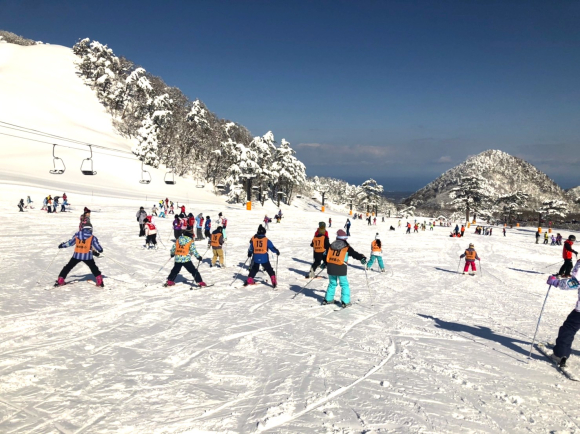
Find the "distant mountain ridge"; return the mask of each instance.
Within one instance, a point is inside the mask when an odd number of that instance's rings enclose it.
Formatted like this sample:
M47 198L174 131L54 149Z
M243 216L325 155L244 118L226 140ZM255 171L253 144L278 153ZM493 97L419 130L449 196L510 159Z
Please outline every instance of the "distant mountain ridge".
M497 197L514 193L520 191L529 195L528 208L537 208L544 200L561 200L571 205L574 201L572 195L566 192L544 173L526 161L498 150L488 150L477 155L469 157L466 161L447 171L439 177L404 200L405 204L423 208L447 208L453 199L449 196L452 189L463 176L479 175L487 180L489 192L492 197Z

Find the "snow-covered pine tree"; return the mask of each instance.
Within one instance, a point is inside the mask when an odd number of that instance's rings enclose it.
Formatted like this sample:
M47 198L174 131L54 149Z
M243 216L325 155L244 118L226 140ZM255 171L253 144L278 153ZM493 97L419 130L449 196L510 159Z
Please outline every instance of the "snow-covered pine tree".
M457 185L451 189L449 196L453 199L450 204L458 210L465 212L465 218L468 223L470 220L470 210L478 211L479 210L484 211L488 210L491 205L491 198L487 191L487 182L483 177L475 175L473 176L465 176L456 180Z
M539 210L539 214L538 227L542 226L541 225L542 214L546 214L546 217L557 216L564 218L568 213L568 205L566 202L559 200L548 200L543 202L541 207Z

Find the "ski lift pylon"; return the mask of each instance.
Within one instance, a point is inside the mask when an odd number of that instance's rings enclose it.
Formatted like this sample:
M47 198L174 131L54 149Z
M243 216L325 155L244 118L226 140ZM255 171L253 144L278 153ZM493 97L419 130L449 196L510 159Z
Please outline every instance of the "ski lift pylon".
M141 178L139 182L142 184L150 184L151 180L151 176L149 172L144 169L144 163L142 160L141 177Z
M165 173L164 182L167 184L171 185L175 185L176 184L175 177L175 172L174 174L175 169L171 169L171 171ZM168 175L171 175L169 178Z
M90 152L90 157L87 158L82 161L80 169L83 175L88 175L92 176L97 174L97 172L93 170L92 150L92 146L88 144Z
M53 165L54 169L50 170L49 173L54 174L62 174L66 171L66 167L63 160L55 155L55 150L56 144L53 144ZM58 166L61 166L62 164L62 169L58 168Z

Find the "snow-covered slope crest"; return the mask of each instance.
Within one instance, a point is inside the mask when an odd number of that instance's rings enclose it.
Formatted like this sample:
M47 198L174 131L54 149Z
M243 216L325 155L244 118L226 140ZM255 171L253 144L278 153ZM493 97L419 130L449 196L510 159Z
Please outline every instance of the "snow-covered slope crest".
M56 45L35 45L25 46L8 43L0 43L0 183L46 188L46 194L68 192L84 193L114 197L151 198L171 197L182 201L193 195L201 201L222 201L208 191L210 187L196 188L198 182L177 177L177 185L167 185L164 181L165 169L145 168L151 173L151 184L140 184L141 174L141 164L130 151L133 143L119 135L113 128L111 116L105 110L95 94L79 76L75 63L78 59L69 48ZM93 170L98 173L94 176L86 176L81 173L81 163L90 156L89 147L65 139L69 139L109 148L106 150L93 148ZM58 175L49 174L49 170L53 168L53 143L57 145L54 152L66 165L65 173ZM48 136L39 132L61 137Z
M446 207L451 201L449 194L453 186L457 185L457 181L463 177L477 175L484 177L487 181L490 189L489 194L494 197L510 194L520 191L529 195L528 206L535 207L545 200L559 200L570 202L568 195L552 180L548 176L526 161L499 150L489 150L469 158L464 162L442 174L441 176L406 199L405 203L423 207Z

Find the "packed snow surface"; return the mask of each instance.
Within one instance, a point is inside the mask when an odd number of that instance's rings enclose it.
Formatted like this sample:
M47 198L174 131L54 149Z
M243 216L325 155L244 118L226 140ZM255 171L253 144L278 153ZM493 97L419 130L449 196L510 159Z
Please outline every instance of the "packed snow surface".
M152 171L154 182L141 186L137 162L99 154L95 159L96 177L79 173L82 150L67 150L67 173L51 176L51 146L2 136L0 167L0 253L0 433L359 433L422 432L469 433L580 432L579 384L569 381L536 351L526 358L547 288L546 277L560 267L561 248L535 244L534 230L513 228L503 237L498 227L491 236L477 236L468 228L466 239L449 238L449 227L406 235L393 218L371 227L354 220L350 244L367 256L376 232L381 234L387 273L365 272L355 260L348 268L354 305L344 310L320 305L327 283L325 272L294 299L305 284L312 255L309 245L319 221L332 217L331 239L346 220L346 214L321 213L317 205L300 200L282 208L285 216L281 224L271 224L267 235L282 253L275 264L280 282L276 291L266 284L242 288L245 272L233 280L246 258L248 243L266 213L271 216L277 209L270 203L250 211L225 202L195 182L179 179L177 186L163 184L163 171ZM21 47L0 43L0 120L127 151L131 144L115 134L107 114L75 74L70 50L53 46ZM140 205L149 208L165 196L186 205L187 211L216 217L222 211L228 219L225 268L209 267L207 251L200 269L204 280L216 286L190 291L191 276L183 274L174 288L162 287L172 265L168 261L172 235L170 219L158 219L160 250L143 250L135 215ZM73 251L56 249L78 229L78 217L85 206L91 208L95 233L105 250L97 262L106 279L104 290L84 281L94 278L82 263L69 276L76 284L53 289L52 284ZM575 305L577 293L551 290L538 336L541 341L554 341L559 326ZM457 274L459 255L473 241L483 268L474 276ZM48 214L39 210L43 196L65 192L72 206L71 213ZM18 214L16 202L30 194L35 208ZM577 343L570 364L580 373ZM201 255L206 251L205 243L197 243ZM260 272L256 279L264 283L267 276Z

